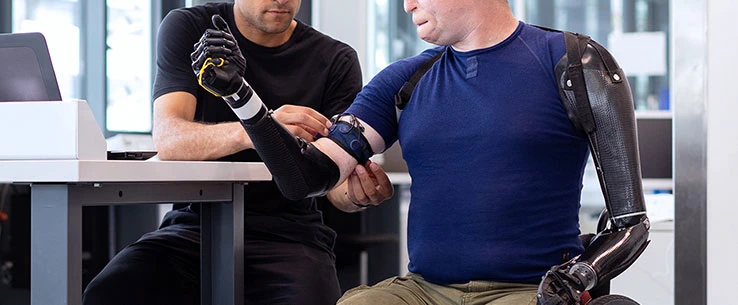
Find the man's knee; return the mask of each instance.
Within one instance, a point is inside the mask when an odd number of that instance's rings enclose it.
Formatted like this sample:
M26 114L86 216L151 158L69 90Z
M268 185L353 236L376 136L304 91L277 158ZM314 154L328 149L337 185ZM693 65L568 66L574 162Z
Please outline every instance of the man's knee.
M365 285L363 285L349 290L338 300L337 305L361 305L384 304L406 304L401 298L383 289L377 288L376 289Z
M395 284L395 278L391 278L371 287L364 285L348 290L338 301L336 305L363 305L386 304L409 305L427 305L428 303L419 296L423 293L413 291L412 289L403 285Z
M96 305L104 303L101 297L105 293L101 293L99 287L93 285L94 281L87 286L87 287L84 291L82 298L82 305Z
M181 304L197 304L193 301L174 303L174 300L188 296L197 294L199 281L197 266L178 263L173 263L173 261L181 262L185 260L175 253L166 251L164 247L141 243L135 243L119 252L89 284L83 294L83 305L153 304ZM200 301L198 296L196 301Z
M116 301L121 299L114 297L118 294L118 290L125 289L113 283L112 278L102 277L99 275L88 284L83 293L82 298L82 305L117 305Z

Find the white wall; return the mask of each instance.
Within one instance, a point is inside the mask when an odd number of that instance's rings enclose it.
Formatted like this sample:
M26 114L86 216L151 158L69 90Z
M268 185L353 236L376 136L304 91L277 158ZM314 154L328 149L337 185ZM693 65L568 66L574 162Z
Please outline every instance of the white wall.
M369 65L368 60L369 49L368 38L369 23L368 16L368 5L373 4L372 0L312 0L313 9L312 22L313 27L326 34L351 46L357 51L363 72L364 79L364 83L368 82L369 77L367 73Z
M738 114L738 90L735 81L738 70L738 36L735 31L738 25L735 15L738 10L738 2L731 0L707 1L707 58L706 81L707 96L706 117L708 135L707 142L707 294L708 304L730 304L735 297L735 287L738 287L738 217L738 197L736 192L738 184L738 124L735 119Z

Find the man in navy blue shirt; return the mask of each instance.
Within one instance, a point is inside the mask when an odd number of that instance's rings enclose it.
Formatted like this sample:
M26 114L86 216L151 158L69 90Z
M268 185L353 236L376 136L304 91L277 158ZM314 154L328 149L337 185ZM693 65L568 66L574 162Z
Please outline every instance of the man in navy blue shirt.
M355 166L399 140L413 182L408 224L409 275L386 280L372 287L362 286L347 292L338 304L534 304L577 304L584 292L604 283L632 264L647 244L648 226L641 183L632 99L626 77L605 48L581 36L533 27L515 19L506 0L405 0L404 5L423 40L441 46L388 66L366 85L346 112L334 120L327 136L312 142L306 139L294 139L275 121L250 85L232 63L238 61L236 48L213 57L224 67L215 67L195 61L203 86L219 93L236 114L286 197L294 198L324 194L349 177ZM583 173L590 151L597 166L613 229L597 236L585 250L579 235L578 216ZM418 82L406 107L398 118L393 97L416 71L438 53L439 57Z

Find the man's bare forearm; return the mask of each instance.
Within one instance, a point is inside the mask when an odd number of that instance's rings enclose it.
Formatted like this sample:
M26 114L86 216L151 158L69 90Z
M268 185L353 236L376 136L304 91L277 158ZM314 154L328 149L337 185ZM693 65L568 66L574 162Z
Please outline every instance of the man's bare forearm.
M361 211L364 209L352 203L348 195L348 179L328 193L326 197L336 208L344 212L350 213L355 212Z
M159 154L159 158L163 160L213 160L239 152L243 150L253 148L251 141L239 122L232 122L213 124L206 124L177 118L173 118L156 123L154 127L153 140Z

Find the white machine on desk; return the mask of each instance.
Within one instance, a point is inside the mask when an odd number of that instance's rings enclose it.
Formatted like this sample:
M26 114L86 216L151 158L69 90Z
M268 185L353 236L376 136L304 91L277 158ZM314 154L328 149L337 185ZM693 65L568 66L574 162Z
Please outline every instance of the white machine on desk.
M62 101L61 95L45 38L41 33L0 34L0 77L0 149L0 160L105 160L107 149L106 143L86 101Z
M107 144L86 101L79 101L17 102L0 102L0 138L4 142L0 147L0 160L107 160Z

